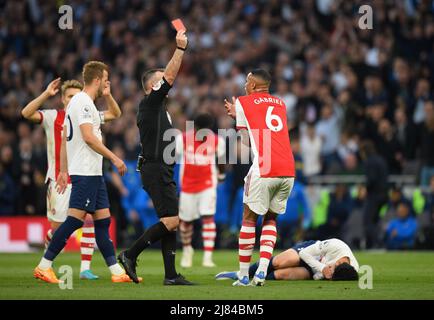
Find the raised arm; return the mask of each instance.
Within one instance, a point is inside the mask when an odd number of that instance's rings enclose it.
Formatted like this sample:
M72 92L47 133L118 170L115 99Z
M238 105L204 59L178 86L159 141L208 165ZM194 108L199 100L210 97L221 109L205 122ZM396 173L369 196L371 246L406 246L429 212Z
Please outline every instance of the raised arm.
M181 65L182 60L185 50L187 46L187 38L185 34L185 30L182 30L177 33L176 38L177 49L175 51L171 59L167 65L164 72L164 77L169 84L172 86L177 75Z
M24 118L33 122L41 122L42 120L41 113L37 112L40 107L51 97L57 94L59 90L60 83L62 78L58 78L50 82L45 91L36 98L30 102L22 109L21 113Z
M89 123L84 123L80 125L80 130L84 141L91 149L100 154L104 157L110 160L113 164L118 170L120 175L123 176L127 170L126 166L122 160L118 157L111 151L94 135L93 130L93 125Z
M108 82L106 87L103 91L103 95L108 107L108 110L104 111L104 122L109 122L120 117L122 113L122 112L118 104L111 94L110 86L110 82Z

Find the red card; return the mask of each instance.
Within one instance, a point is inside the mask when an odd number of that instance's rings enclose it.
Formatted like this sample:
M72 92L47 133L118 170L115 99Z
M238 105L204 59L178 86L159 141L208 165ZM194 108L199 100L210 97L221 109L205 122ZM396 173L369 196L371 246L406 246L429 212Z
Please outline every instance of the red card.
M181 30L186 30L186 28L183 23L181 19L176 19L172 21L171 22L176 31L179 32Z

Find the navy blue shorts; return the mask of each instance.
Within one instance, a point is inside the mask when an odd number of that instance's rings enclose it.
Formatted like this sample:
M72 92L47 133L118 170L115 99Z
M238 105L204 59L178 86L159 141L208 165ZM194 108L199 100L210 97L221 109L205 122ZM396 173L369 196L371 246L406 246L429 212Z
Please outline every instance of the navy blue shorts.
M298 253L303 249L308 247L316 243L316 240L310 240L301 242L295 244L292 248L293 249Z
M298 253L303 249L308 247L316 243L316 240L310 240L301 242L295 244L292 248L294 250ZM303 267L307 269L310 274L311 278L313 277L314 273L311 267L305 262L301 259L300 260L300 267Z
M71 178L72 187L69 205L69 208L73 208L86 211L86 212L93 213L97 210L108 208L110 207L105 181L103 176L85 176L73 175L69 178Z

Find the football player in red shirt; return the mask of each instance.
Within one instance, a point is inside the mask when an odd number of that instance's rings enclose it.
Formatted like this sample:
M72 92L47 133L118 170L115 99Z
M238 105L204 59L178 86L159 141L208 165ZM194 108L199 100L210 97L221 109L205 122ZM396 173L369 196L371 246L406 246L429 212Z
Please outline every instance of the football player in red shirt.
M246 95L236 98L232 97L232 103L225 99L225 107L229 115L235 119L237 128L241 133L244 142L249 140L254 157L253 162L245 181L243 202L244 206L243 219L239 237L239 259L240 269L238 273L238 280L233 283L234 286L245 286L249 285L262 286L265 281L268 265L273 252L277 236L276 225L277 215L285 212L287 200L293 187L295 172L294 159L291 149L287 125L286 106L282 100L269 94L271 77L267 71L257 68L248 74L245 85ZM259 266L251 282L249 282L249 266L255 242L255 228L259 215L263 218L262 230L260 240L260 257Z

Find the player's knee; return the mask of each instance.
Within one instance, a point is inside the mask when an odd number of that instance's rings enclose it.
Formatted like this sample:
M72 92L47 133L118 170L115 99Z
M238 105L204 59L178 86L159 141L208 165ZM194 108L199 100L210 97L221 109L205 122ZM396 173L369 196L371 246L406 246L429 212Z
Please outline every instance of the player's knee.
M175 217L167 217L163 218L160 220L166 227L169 231L175 231L178 227L180 223L179 217L177 216L173 216Z

